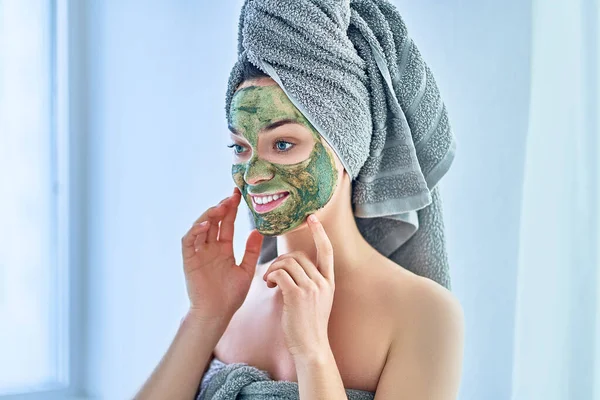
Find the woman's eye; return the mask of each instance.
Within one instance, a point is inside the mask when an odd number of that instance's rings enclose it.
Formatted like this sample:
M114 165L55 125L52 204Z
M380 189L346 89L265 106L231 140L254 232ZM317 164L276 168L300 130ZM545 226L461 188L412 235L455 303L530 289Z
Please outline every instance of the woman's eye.
M295 145L291 143L286 141L277 141L275 145L276 149L279 151L283 152L287 151L292 147Z
M242 146L238 144L233 144L226 146L234 149L234 153L236 154L240 154L243 153L245 148Z

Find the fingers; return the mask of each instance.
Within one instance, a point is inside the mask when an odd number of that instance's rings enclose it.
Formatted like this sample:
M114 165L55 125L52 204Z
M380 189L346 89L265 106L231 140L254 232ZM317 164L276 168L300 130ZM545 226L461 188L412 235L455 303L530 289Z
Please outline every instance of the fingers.
M274 262L268 267L271 272L266 272L266 277L267 283L269 280L269 275L276 271L281 269L286 271L293 280L295 284L300 287L307 287L312 283L313 283L305 271L305 269L298 262L295 258L291 257L287 257Z
M306 254L300 251L295 251L290 253L284 254L276 258L273 263L269 266L267 270L263 276L263 280L266 280L266 276L273 270L277 268L275 264L287 259L290 258L294 259L301 267L306 275L312 280L316 282L320 279L324 278L312 261L309 258Z
M229 199L227 203L228 209L225 216L221 222L219 236L218 240L222 242L232 242L234 234L234 225L237 213L238 207L240 203L241 199L241 195L239 191L235 187L233 195Z
M195 245L198 241L202 243L205 241L207 233L209 228L210 222L205 220L204 222L200 222L194 223L187 233L183 236L182 241L182 248L183 258L187 259L194 256L196 252Z
M213 210L218 207L218 205L208 208L194 223L194 224L205 221L209 219L209 214L213 213L212 209ZM219 203L219 206L220 205L226 198Z
M209 220L210 216L214 216L215 212L219 212L217 210L221 204L222 205L227 199L228 198L225 198L216 206L211 207L206 210L202 215L195 220L194 224L200 223Z
M239 205L239 199L235 198L240 196L239 190L235 187L233 195L225 198L217 205L209 208L196 220L190 229L182 239L182 245L184 256L192 256L196 249L204 244L216 242L219 234L219 224L223 225L222 220L227 221L226 225L226 230L225 237L232 237L226 241L232 242L233 230L232 225L235 219L236 210L231 210Z
M279 269L270 274L268 278L268 282L272 282L275 285L279 286L283 293L288 293L294 289L298 288L294 281L287 271L282 269Z
M246 245L245 253L241 262L240 267L244 268L252 276L254 276L255 270L261 250L262 244L264 238L255 228L250 234L247 240Z
M207 235L211 225L210 221L205 221L199 224L198 225L198 233L196 237L196 239L194 243L194 250L197 252L199 249L197 245L197 243L201 243L199 244L205 243Z
M211 223L208 233L206 243L213 243L217 242L217 237L219 233L220 228L220 224L230 208L232 196L229 196L224 199L216 206L209 210L207 215L208 219Z
M311 214L307 219L308 224L313 236L317 251L317 267L321 273L328 281L333 282L334 278L333 249L330 241L322 225L315 215Z

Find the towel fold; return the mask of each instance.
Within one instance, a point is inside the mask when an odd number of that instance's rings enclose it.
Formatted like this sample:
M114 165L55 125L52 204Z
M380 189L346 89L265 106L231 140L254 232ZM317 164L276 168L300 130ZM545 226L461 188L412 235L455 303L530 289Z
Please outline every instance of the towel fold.
M408 34L405 25L396 7L386 0L246 0L241 11L238 36L238 59L231 72L228 84L225 107L228 121L231 99L241 81L244 63L251 63L275 80L294 104L333 148L353 181L352 202L358 227L365 239L382 254L414 273L434 280L450 290L451 284L445 244L441 197L437 184L449 168L454 158L456 143L449 121L447 111L432 73ZM260 263L277 257L275 238L265 237Z
M276 400L280 399L291 400L299 400L298 382L272 380L267 372L244 363L225 364L216 358L212 358L207 371L203 377L195 400ZM355 389L345 389L349 400L374 400L374 393Z

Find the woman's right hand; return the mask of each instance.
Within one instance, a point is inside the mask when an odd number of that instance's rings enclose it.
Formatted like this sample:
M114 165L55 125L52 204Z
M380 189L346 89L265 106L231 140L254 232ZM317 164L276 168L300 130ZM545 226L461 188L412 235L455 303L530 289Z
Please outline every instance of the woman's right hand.
M216 206L210 208L198 218L187 233L182 237L182 252L187 291L190 301L190 313L202 319L224 319L231 318L244 302L254 275L263 239L262 235L256 230L252 231L247 240L245 253L240 265L236 264L233 251L234 222L241 199L241 194L237 186L232 196L228 197Z

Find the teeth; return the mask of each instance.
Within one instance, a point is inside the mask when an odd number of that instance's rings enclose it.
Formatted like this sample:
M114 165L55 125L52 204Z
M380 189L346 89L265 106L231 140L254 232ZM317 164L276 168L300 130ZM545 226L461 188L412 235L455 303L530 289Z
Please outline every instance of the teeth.
M261 196L263 197L254 196L254 201L258 204L266 204L279 199L283 197L283 194L279 195L280 194L274 194L276 195Z

